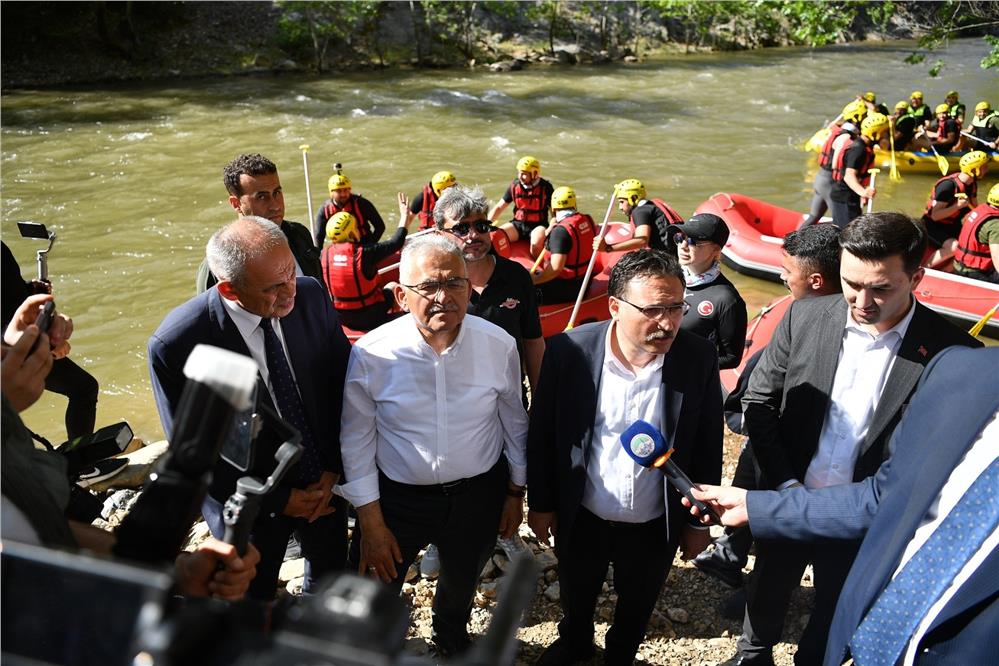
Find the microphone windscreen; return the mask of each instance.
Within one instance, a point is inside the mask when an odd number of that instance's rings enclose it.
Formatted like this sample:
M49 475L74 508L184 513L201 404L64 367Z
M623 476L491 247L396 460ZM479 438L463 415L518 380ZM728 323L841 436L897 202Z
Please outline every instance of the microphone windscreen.
M651 466L653 462L667 451L667 445L664 438L658 428L643 420L637 420L620 436L621 443L625 450L638 464L646 467Z

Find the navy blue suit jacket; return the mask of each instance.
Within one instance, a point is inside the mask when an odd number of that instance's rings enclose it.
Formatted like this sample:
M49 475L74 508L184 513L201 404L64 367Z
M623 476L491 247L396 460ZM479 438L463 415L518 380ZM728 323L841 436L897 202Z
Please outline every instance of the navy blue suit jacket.
M825 665L842 664L850 638L893 575L905 549L951 473L999 407L999 348L973 350L954 346L935 357L926 370L904 416L891 438L892 457L881 465L876 475L857 483L810 491L800 487L785 492L751 492L748 497L750 525L755 537L815 540L824 538L857 539L867 533L839 599L826 650ZM918 664L982 664L995 662L995 633L999 625L999 552L993 552L937 616L920 643Z
M533 398L527 447L528 471L528 502L531 510L544 512L557 511L559 540L567 540L582 500L586 479L586 467L597 409L607 330L611 321L582 325L547 341L538 388ZM669 443L676 448L672 458L695 483L717 483L721 473L723 422L717 351L711 342L680 329L665 359L662 371L662 423L657 424ZM681 505L679 493L667 484L664 477L664 496L669 512L670 538L675 541L684 522L698 524Z
M325 288L312 277L299 277L294 310L281 320L281 327L312 434L323 458L323 469L342 473L339 433L344 381L350 346L342 330ZM174 416L186 380L182 368L195 344L204 343L249 356L249 350L214 286L171 311L148 341L148 353L151 381L160 416L167 438L171 436ZM247 474L265 479L275 466L273 456L281 442L267 436L265 431L258 439L252 468L245 473L219 459L208 494L223 504L234 490L237 479ZM286 474L284 484L264 498L261 513L280 513L287 503L296 474ZM258 375L258 398L273 406L269 392Z

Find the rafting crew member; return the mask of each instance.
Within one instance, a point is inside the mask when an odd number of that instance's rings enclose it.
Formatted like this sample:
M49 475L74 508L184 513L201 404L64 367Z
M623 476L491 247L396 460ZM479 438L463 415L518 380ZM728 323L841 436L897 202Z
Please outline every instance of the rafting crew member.
M881 113L885 115L889 114L887 107L882 103L877 103L875 92L867 91L862 95L858 96L858 100L864 104L868 111L868 113Z
M999 182L990 189L986 202L978 206L964 218L954 255L954 272L961 275L994 283L999 283L999 213Z
M966 105L959 101L959 93L955 89L947 92L945 98L945 102L948 106L948 115L954 119L959 129L963 127L966 114Z
M901 213L877 212L854 219L839 235L842 294L793 301L765 349L742 400L745 422L760 469L759 487L778 490L799 486L815 489L860 481L874 474L890 454L888 443L924 368L936 354L951 345L978 347L982 344L916 300L912 294L925 272L920 265L926 246L926 231L920 223ZM842 541L797 544L779 540L757 539L754 572L748 583L746 612L736 657L727 664L772 664L772 648L780 639L791 595L798 587L806 565L811 562L816 593L813 612L798 644L795 664L820 664L839 592L860 542Z
M471 289L462 252L445 234L428 234L412 240L403 248L395 299L408 314L366 334L352 347L345 388L341 436L345 476L348 480L339 490L356 507L358 518L349 561L362 573L387 583L398 593L418 552L432 542L439 548L441 569L433 605L433 639L440 656L447 658L465 651L470 643L467 627L480 573L495 547L497 533L510 538L522 523L526 476L527 415L522 404L519 360L514 340L500 328L479 317L465 315Z
M302 224L284 219L285 210L283 190L275 163L260 154L240 154L223 168L223 181L229 195L228 201L238 216L254 216L267 219L279 226L286 237L295 262L296 275L312 277L322 283L322 269L319 250L313 243L309 229ZM212 274L206 258L198 267L196 279L196 293L202 293L217 283L216 277Z
M894 136L894 146L897 151L908 150L912 142L916 132L916 121L914 117L909 114L909 106L907 102L903 100L897 103L891 116L892 120ZM890 149L890 142L888 148Z
M984 145L966 136L962 136L962 149L983 150L987 147L992 151L997 150L997 140L999 140L999 112L992 109L989 101L980 101L975 108L975 113L967 131L971 134L988 145Z
M433 213L434 207L442 191L457 184L456 176L450 171L443 170L434 174L430 181L424 185L422 191L413 199L409 209L410 214L418 216L420 221L418 227L420 231L434 228L435 224Z
M839 272L840 256L839 239L840 229L832 224L818 224L790 232L785 236L780 277L793 299L797 300L841 293ZM724 617L737 620L744 616L746 599L742 570L747 564L753 538L748 528L726 528L725 534L714 541L713 549L703 553L693 560L694 567L738 590L722 603L721 612ZM755 352L744 365L735 387L725 398L724 408L726 422L733 433L747 435L741 400L747 389L753 372L764 352L764 347ZM748 490L757 490L758 465L753 454L750 440L745 438L731 485Z
M818 160L819 169L813 181L813 195L809 212L802 220L801 227L817 223L831 207L832 167L836 153L849 144L859 133L860 125L867 113L867 106L863 100L859 99L846 105L841 112L843 120L842 124L831 123L830 134L821 148Z
M919 127L927 128L934 119L934 115L928 106L923 103L923 93L920 91L913 91L910 96L909 103L910 110L909 114L916 120L917 132Z
M675 247L669 237L668 230L669 224L682 223L683 219L671 206L661 199L649 199L644 184L639 179L629 178L616 183L613 196L617 201L619 210L628 216L633 236L627 240L612 244L608 244L605 239L598 237L594 242L594 249L601 252L614 251L628 251L645 247L667 250L675 254Z
M362 244L358 221L350 213L342 211L333 215L328 222L326 233L332 244L323 250L322 263L325 280L342 324L356 331L369 331L393 318L390 312L394 303L394 282L389 282L383 287L379 284L378 265L382 260L400 250L406 239L407 231L406 224L409 219L409 202L405 194L399 193L399 226L389 239L375 243Z
M582 288L583 280L593 253L593 244L596 234L596 226L590 215L578 213L576 195L572 187L564 186L553 191L552 208L555 214L555 223L550 229L546 242L547 260L542 264L543 268L535 271L531 278L540 292L542 304L573 302Z
M930 267L936 265L954 254L962 220L971 209L977 206L977 183L988 173L990 157L984 151L973 151L965 154L959 162L960 171L941 178L936 182L926 205L922 220L927 229L930 242L936 249L929 262Z
M729 237L729 228L719 216L700 212L681 225L673 225L669 228L677 247L679 263L683 270L685 279L684 300L690 307L681 320L681 328L710 341L717 351L720 370L739 366L745 346L747 323L746 305L735 286L722 274L720 264L721 251Z
M879 142L881 137L889 128L888 118L882 114L873 114L866 117L861 125L861 132L848 146L835 155L832 172L833 184L831 196L833 224L843 228L861 214L862 207L876 195L876 189L869 185L869 171L874 161L873 146Z
M497 255L493 248L490 232L492 228L486 216L489 208L487 199L481 189L456 186L443 191L434 211L436 227L447 234L462 250L472 289L467 313L481 317L502 328L516 341L522 367L532 391L537 385L545 345L538 311L536 290L527 269L517 262Z
M326 226L329 219L338 212L348 212L357 220L362 242L368 243L380 241L385 229L385 223L375 207L370 201L361 195L352 193L352 183L349 177L343 173L341 164L334 164L335 173L328 179L328 189L331 197L325 201L316 216L315 244L321 249L326 238Z
M531 257L537 257L542 250L547 227L552 193L554 188L550 182L540 176L541 166L537 158L530 156L524 156L517 163L517 178L513 180L502 197L489 212L488 217L489 221L496 221L511 202L514 206L514 219L500 226L513 243L521 239L529 240Z
M951 152L958 140L960 126L949 114L949 108L947 104L940 104L935 109L936 117L925 132L933 148L939 153Z

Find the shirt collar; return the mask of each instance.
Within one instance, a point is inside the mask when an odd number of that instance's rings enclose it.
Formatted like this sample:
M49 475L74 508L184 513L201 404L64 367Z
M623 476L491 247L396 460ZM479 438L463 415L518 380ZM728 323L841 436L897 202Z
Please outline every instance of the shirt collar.
M415 317L411 312L406 315L409 320L410 325L406 327L411 337L410 340L415 347L421 349L432 349L422 334L420 328L417 323ZM465 335L465 331L468 327L465 324L465 320L472 315L466 314L459 327L458 335L448 348L445 349L442 355L455 353L460 347Z
M645 377L652 373L661 369L664 363L665 354L656 354L651 362L640 368L634 371L626 367L617 357L613 352L612 335L614 335L617 324L616 320L611 320L611 324L609 325L605 336L604 363L604 370L611 369L618 373L637 378Z
M251 313L244 309L235 301L223 297L219 295L231 318L237 327L244 339L248 339L254 332L259 327L262 317L258 315Z
M870 333L859 324L852 319L849 306L847 310L846 330L867 336L874 339L889 341L889 336L894 336L900 339L904 338L914 314L916 303L916 299L912 297L910 307L905 316L894 326L890 329L875 336Z

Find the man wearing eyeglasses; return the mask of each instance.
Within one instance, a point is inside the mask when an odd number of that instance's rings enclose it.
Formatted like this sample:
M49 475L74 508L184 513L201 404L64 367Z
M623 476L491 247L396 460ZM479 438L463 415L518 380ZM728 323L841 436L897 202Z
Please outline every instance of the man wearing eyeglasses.
M563 612L558 638L539 659L540 664L569 664L593 656L594 608L610 563L614 568L614 589L618 596L613 625L607 633L604 664L632 664L678 546L686 560L698 555L710 541L709 533L684 513L679 494L668 485L661 470L639 467L621 446L620 435L639 419L657 425L674 449L672 459L696 482L720 478L722 451L722 403L716 351L709 341L681 329L681 320L688 307L684 300L684 276L676 258L663 250L641 249L624 255L611 271L608 290L611 321L584 325L549 339L540 380L532 408L528 438L529 526L543 542L554 536Z
M729 229L720 217L707 213L695 214L684 225L670 225L669 234L676 244L679 262L685 274L685 298L691 308L684 316L681 327L711 341L717 349L720 370L739 366L744 350L747 325L747 312L745 303L735 286L722 274L720 264L721 251L729 237Z
M461 250L442 233L416 237L401 252L400 283L395 289L396 302L408 313L366 334L353 347L347 372L341 438L346 483L339 490L357 508L358 526L351 544L350 559L359 572L382 580L398 592L417 553L431 542L438 546L441 568L433 609L433 640L441 656L448 657L465 651L469 645L467 628L478 577L495 544L497 532L508 539L520 526L526 477L525 442L528 418L521 402L519 360L513 339L498 327L481 318L465 316L471 288Z

